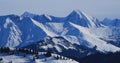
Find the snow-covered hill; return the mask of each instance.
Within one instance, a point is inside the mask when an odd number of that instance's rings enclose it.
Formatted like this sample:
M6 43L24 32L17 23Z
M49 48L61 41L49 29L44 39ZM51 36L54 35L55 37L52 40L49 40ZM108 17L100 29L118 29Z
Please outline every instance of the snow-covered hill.
M56 59L56 58L51 56L51 57L46 57L44 55L39 55L39 58L38 59L33 60L33 55L26 55L26 57L24 57L24 55L20 55L20 54L18 55L17 53L16 55L7 55L7 54L0 54L0 58L2 58L2 60L0 60L0 63L79 63L77 61L74 61L74 60L63 60L63 59ZM22 53L21 53L22 54Z
M87 50L92 50L90 51L86 51L88 52L83 55L86 55L92 51L95 50L93 51L110 52L115 52L120 50L119 46L120 42L119 37L120 34L119 19L118 19L111 21L108 19L106 19L103 21L102 22L97 19L92 17L88 15L83 12L77 10L70 13L68 16L64 17L59 17L51 16L46 14L40 15L34 14L27 12L20 16L15 15L11 14L13 15L0 16L0 46L5 47L5 46L12 47L25 47L30 45L34 46L32 45L36 46L36 50L37 48L37 46L43 49L44 50L49 50L46 48L48 47L43 45L48 45L49 47L52 51L61 52L65 52L66 50L71 52L73 50L79 51L78 54L83 52ZM49 38L53 38L52 39L51 43L50 40L46 40L46 36L47 38L49 35ZM35 44L39 41L40 41L42 42L38 44ZM45 44L41 44L45 42L48 42ZM59 37L60 38L55 38L55 37ZM44 40L42 41L40 40ZM50 41L50 45L49 43ZM93 53L95 52L91 52Z

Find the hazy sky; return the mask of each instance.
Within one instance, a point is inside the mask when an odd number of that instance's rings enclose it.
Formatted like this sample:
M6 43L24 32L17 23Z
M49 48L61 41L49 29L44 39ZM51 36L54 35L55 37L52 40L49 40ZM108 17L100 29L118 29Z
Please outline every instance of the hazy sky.
M13 14L15 14L20 15L26 11L33 13L40 14L45 14L43 13L56 16L66 16L73 10L80 9L78 10L83 11L89 15L93 16L94 17L98 17L96 18L103 19L104 17L113 18L111 19L116 18L120 18L120 0L0 0L0 15Z

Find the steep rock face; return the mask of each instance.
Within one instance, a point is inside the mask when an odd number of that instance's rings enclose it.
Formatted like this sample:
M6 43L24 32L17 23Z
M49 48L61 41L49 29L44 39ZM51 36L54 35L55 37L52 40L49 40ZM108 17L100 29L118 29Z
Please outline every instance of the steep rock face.
M21 36L22 34L20 30L17 25L13 22L12 22L10 18L6 18L6 19L3 23L1 20L1 26L2 24L1 28L1 32L0 30L1 34L0 33L1 38L0 36L1 42L0 46L6 46L15 47L15 46L20 44L22 41ZM11 43L12 42L14 43Z
M23 34L22 35L22 39L24 43L22 44L24 45L26 45L30 43L30 42L34 42L44 38L46 36L46 32L45 32L40 28L33 23L31 18L25 17L21 20L21 23L19 23L19 27ZM25 44L25 43L26 43L27 44Z

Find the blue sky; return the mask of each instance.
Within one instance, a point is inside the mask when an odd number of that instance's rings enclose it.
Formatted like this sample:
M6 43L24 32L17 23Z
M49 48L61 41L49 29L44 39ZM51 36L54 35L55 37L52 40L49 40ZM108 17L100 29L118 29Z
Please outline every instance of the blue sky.
M114 18L120 18L120 0L0 0L0 15L15 14L20 15L26 11L37 14L46 14L62 17L63 15L63 17L68 15L73 10L80 9L78 10L83 11L89 15L94 16L92 17L97 17L98 19L102 19L106 17L113 19Z

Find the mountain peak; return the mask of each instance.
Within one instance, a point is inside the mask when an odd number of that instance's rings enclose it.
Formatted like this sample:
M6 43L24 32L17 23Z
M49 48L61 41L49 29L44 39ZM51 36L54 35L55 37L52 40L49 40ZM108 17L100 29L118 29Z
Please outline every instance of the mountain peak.
M82 16L84 12L82 11L77 10L73 10L69 15L70 16L74 16L78 15L78 16L82 17Z
M36 14L31 13L27 11L26 11L20 16L25 17L29 17L33 18Z
M82 11L77 10L73 10L67 17L69 21L70 21L78 25L85 27L98 27L95 25L97 25L95 21L94 23L94 19L90 16L86 14Z

